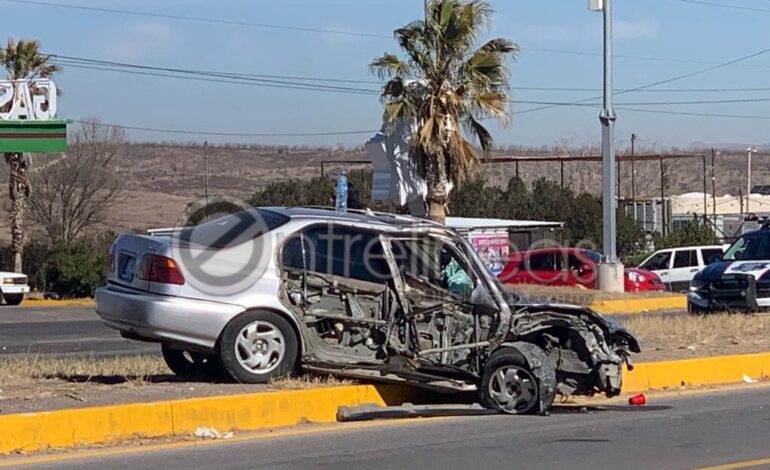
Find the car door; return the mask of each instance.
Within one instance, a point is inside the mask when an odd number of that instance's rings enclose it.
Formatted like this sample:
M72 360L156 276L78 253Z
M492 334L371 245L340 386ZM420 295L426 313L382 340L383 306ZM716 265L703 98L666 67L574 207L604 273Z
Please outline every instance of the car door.
M281 251L281 279L284 285L284 304L294 312L299 321L306 350L307 362L312 365L380 364L386 347L387 335L398 304L398 298L393 283L394 275L385 257L382 242L377 232L334 224L316 224L291 236L283 245Z
M695 274L700 270L699 266L698 253L696 249L678 249L674 251L673 260L669 280L670 289L674 291L684 291L688 289L690 282Z
M662 250L657 252L645 261L640 267L641 268L653 272L658 275L663 283L670 289L671 276L670 271L672 259L672 250Z
M526 274L530 283L545 285L564 285L564 277L560 267L558 252L556 250L533 253L525 259L525 264Z

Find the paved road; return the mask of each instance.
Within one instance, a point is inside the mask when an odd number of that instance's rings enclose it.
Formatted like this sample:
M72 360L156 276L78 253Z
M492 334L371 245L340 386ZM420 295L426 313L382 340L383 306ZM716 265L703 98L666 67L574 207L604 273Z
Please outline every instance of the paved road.
M599 468L682 469L770 457L770 388L764 387L749 391L696 395L662 399L650 406L629 411L626 407L588 413L558 412L549 417L522 417L488 416L400 422L394 425L353 428L342 426L334 431L287 437L253 439L210 446L141 451L126 455L106 455L66 461L52 462L30 468L89 470L113 470L135 468L182 468L186 470L275 469L437 469L448 470L532 468L553 468L563 470L595 469Z
M159 347L155 345L122 339L118 332L104 325L90 306L31 307L22 305L17 307L0 306L0 355L46 354L61 355L121 355L145 353L159 353Z

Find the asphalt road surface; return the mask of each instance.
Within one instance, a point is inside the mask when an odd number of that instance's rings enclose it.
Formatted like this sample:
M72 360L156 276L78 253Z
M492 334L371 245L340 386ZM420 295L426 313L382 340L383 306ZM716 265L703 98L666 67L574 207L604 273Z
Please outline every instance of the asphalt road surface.
M23 355L27 354L64 355L85 355L106 356L159 353L160 348L156 345L123 339L118 332L104 325L90 306L35 307L22 305L17 307L7 306L0 306L0 355Z
M689 395L667 398L658 397L649 406L630 409L624 406L584 413L557 411L549 417L488 416L393 422L389 425L357 427L344 424L330 431L282 437L266 437L229 442L221 441L208 446L134 450L131 454L121 455L114 452L66 461L52 461L24 468L91 470L113 470L135 468L182 468L186 470L275 469L437 469L448 470L538 468L569 470L606 468L683 469L737 462L759 461L755 468L770 464L770 388L758 387L752 390Z

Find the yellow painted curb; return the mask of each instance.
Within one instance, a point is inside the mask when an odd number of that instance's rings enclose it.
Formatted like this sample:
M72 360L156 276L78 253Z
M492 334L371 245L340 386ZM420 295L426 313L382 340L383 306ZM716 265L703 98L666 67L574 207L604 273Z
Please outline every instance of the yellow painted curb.
M35 450L55 447L59 448L123 440L132 437L155 437L178 434L191 434L199 426L209 426L221 430L241 430L294 425L303 422L335 422L338 407L374 403L384 406L392 397L406 399L390 386L362 385L210 397L177 400L19 414L0 416L0 454L18 450Z
M692 386L723 384L742 382L745 375L754 380L770 378L770 353L706 357L681 360L644 363L637 364L633 371L625 371L623 378L623 392L634 393L651 390Z
M367 403L384 404L421 403L434 401L437 395L406 386L386 385L358 385L337 387L209 397L19 414L0 416L0 453L69 447L99 443L112 443L134 437L157 437L169 435L189 435L199 426L210 426L220 431L247 430L293 425L304 422L324 423L335 422L338 406L353 406ZM635 393L658 389L742 382L744 374L756 380L770 378L770 353L710 357L662 362L640 363L631 371L623 371L623 393Z
M674 296L657 297L619 300L605 300L592 302L588 307L601 314L626 314L641 313L650 311L674 309L686 309L686 295L676 295Z

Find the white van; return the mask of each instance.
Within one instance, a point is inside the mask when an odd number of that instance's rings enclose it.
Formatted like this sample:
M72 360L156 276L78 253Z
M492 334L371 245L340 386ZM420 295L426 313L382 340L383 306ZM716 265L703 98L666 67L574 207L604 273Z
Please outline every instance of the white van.
M711 262L716 255L721 256L728 245L709 245L707 246L693 246L658 250L642 262L639 267L656 273L669 290L676 291L687 291L691 280L696 273Z

